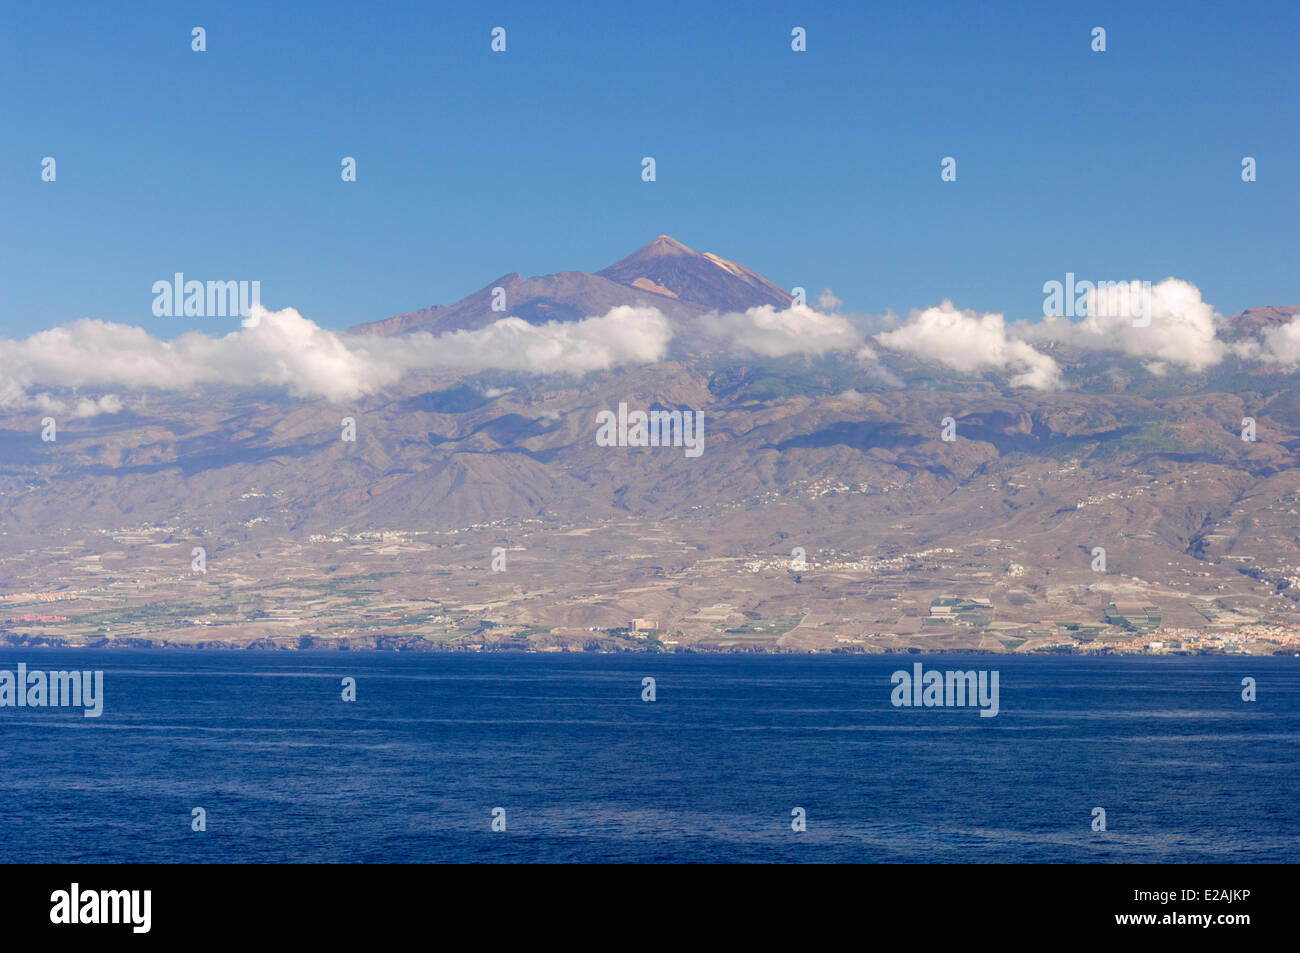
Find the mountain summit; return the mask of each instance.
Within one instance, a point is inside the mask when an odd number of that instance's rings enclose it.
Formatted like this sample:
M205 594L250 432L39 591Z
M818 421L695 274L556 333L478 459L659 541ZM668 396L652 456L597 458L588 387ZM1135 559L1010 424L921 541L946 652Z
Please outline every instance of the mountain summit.
M719 311L741 311L761 305L789 308L792 299L790 294L770 281L740 264L709 253L697 252L667 235L660 235L644 247L596 274L612 281Z
M517 273L507 274L451 306L434 306L351 328L352 333L386 336L415 331L438 333L481 328L510 314L535 324L556 320L567 321L602 315L617 305L649 304L669 313L700 314L712 311L734 312L765 304L785 309L792 303L790 293L739 263L692 249L668 235L660 235L637 251L595 274L571 271L525 279ZM506 312L492 311L493 289L504 289Z

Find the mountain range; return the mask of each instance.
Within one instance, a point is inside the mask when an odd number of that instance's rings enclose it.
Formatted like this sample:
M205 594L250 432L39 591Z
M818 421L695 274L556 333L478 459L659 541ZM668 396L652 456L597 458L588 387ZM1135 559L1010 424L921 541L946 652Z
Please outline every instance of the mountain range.
M793 651L1060 650L1132 645L1152 632L1261 631L1252 652L1295 623L1300 581L1300 377L1231 355L1215 366L1170 375L1140 358L1061 342L1046 346L1072 383L1054 391L1009 386L996 372L961 373L874 342L871 362L851 351L770 356L713 351L574 374L445 367L412 374L346 404L230 385L129 397L119 412L62 420L56 441L41 440L38 412L0 413L0 638L23 644L112 644ZM745 267L662 236L600 272L501 278L453 305L426 308L352 328L358 342L486 329L506 314L532 325L575 324L620 306L651 307L685 324L753 309L789 310L791 294ZM673 447L603 446L594 439L597 414L619 408L702 413L705 451L696 459ZM1257 307L1223 322L1223 340L1244 340L1285 325L1298 309Z

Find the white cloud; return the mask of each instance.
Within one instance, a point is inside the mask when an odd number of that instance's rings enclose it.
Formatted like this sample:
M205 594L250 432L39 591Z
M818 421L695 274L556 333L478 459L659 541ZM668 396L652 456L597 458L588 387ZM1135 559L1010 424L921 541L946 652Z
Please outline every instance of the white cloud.
M616 307L606 315L574 322L531 325L513 316L476 331L462 331L437 337L420 333L399 338L352 337L325 330L290 308L275 313L256 306L251 325L219 337L191 331L170 341L154 338L141 328L88 319L13 341L0 339L0 408L47 409L82 415L117 412L122 406L116 397L64 399L52 396L42 388L147 388L187 390L205 385L282 388L296 396L343 401L380 390L412 371L445 367L581 373L628 363L650 363L664 358L672 332L666 318L654 308Z
M1283 325L1274 326L1266 329L1254 349L1254 355L1261 361L1281 364L1289 370L1300 368L1300 314L1296 314L1291 321Z
M600 317L535 325L511 316L480 329L436 336L419 332L391 338L346 335L323 329L293 309L272 312L260 307L249 325L221 336L192 331L170 340L156 339L142 328L86 319L17 341L0 339L0 409L36 410L66 417L119 412L123 402L110 391L148 389L191 391L205 386L272 387L297 396L344 401L382 390L411 373L441 368L581 373L664 360L674 331L668 319L654 307L621 306ZM1006 375L1012 385L1051 390L1062 386L1061 365L1033 345L1054 342L1099 351L1116 351L1141 359L1148 372L1161 377L1180 369L1200 370L1218 363L1228 354L1300 370L1300 317L1229 346L1216 335L1223 322L1193 284L1171 277L1151 287L1147 300L1151 324L1137 328L1122 309L1090 295L1089 316L1077 321L1049 317L1040 323L1006 322L1003 315L956 309L951 302L911 313L904 323L892 315L868 321L860 316L826 313L841 304L828 288L818 299L823 309L758 307L739 313L707 315L699 320L707 338L727 354L775 357L852 353L886 386L904 384L880 363L868 341L971 375L990 371Z
M415 333L396 338L358 338L347 341L358 352L411 369L443 367L522 370L543 373L561 372L584 373L626 364L647 364L664 358L673 332L666 317L654 307L617 306L605 315L572 322L550 322L536 326L514 316L477 330L453 332L436 337L427 333Z
M1055 389L1061 387L1061 369L1054 359L1037 351L1030 345L1011 334L1003 315L956 309L951 301L946 300L939 306L915 312L897 329L876 334L874 339L886 347L939 363L966 375L990 371L1011 374L1010 385L1039 389Z
M1135 357L1152 359L1157 366L1163 362L1198 371L1221 362L1229 350L1217 335L1220 320L1213 307L1203 300L1199 289L1189 282L1170 277L1154 284L1141 301L1131 293L1131 283L1087 293L1087 316L1077 322L1063 317L1047 317L1036 327L1026 328L1024 337L1037 341L1054 341L1092 350L1115 351ZM1143 326L1134 326L1134 312Z
M861 349L862 345L861 335L848 320L837 315L826 314L807 307L796 307L780 310L770 304L749 309L743 312L706 316L700 320L706 333L720 339L724 348L730 352L771 357L779 357L796 354L819 355L832 351Z
M41 391L30 393L12 379L0 380L0 409L29 410L65 418L83 418L119 412L123 406L121 399L115 395L109 394L95 397L79 396L58 397L50 393Z
M830 288L826 288L818 297L818 305L823 312L830 312L838 310L843 304L842 300L837 297Z

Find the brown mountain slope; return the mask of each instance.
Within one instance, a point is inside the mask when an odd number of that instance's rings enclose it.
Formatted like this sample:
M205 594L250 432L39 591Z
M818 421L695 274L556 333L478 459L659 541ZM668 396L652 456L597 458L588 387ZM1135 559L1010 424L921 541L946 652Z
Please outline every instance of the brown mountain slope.
M504 276L451 306L435 306L350 328L351 333L384 336L420 331L440 334L458 330L476 330L508 316L519 317L535 325L552 321L574 321L605 314L615 306L651 303L663 309L696 311L703 310L639 288L630 288L597 276L581 272L562 272L557 274L524 279L517 272ZM492 311L493 289L498 287L504 290L505 311Z
M700 253L665 235L660 235L641 249L603 270L598 275L625 285L672 295L675 299L695 303L721 312L743 311L754 306L771 305L782 308L789 307L792 299L788 292L744 266L709 253Z
M1257 337L1266 330L1290 323L1300 312L1300 306L1268 306L1248 309L1228 319L1223 334L1227 340L1238 340L1249 337Z
M517 273L507 274L453 305L431 307L352 327L351 333L386 336L422 330L436 334L481 328L509 315L537 324L553 321L571 321L602 315L618 305L651 304L668 313L689 317L711 311L740 311L759 305L789 306L792 297L781 288L742 265L711 254L698 252L663 234L639 250L596 274L571 271L525 279ZM494 288L503 290L505 311L492 311Z
M218 392L168 398L116 414L67 422L55 444L40 441L29 413L0 417L0 596L15 603L0 619L0 643L65 638L203 644L336 644L414 647L471 643L545 646L646 647L644 636L610 634L637 618L656 619L665 641L706 650L981 650L1112 645L1136 635L1109 621L1108 606L1132 606L1143 621L1154 611L1170 639L1186 638L1183 629L1295 622L1300 601L1298 389L1164 395L999 392L976 384L873 390L868 378L832 379L833 365L760 363L726 370L668 362L521 385L449 372L414 380L345 408L356 421L356 442L340 440L340 409L314 401ZM699 410L705 417L703 454L689 457L681 447L606 446L596 441L597 413L619 405ZM989 601L960 625L931 607L955 596ZM56 611L65 623L22 622L69 595ZM1239 422L1249 413L1260 424L1257 441L1242 441ZM956 421L956 441L939 437L945 415ZM791 570L796 546L807 551L808 569ZM206 551L207 569L192 568L194 548ZM803 384L778 396L771 383ZM1109 562L1093 569L1098 547Z

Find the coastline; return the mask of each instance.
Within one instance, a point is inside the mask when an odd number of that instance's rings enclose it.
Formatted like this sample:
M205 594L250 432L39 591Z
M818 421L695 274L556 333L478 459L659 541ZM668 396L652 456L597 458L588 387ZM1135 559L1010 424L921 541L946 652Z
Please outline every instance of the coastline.
M405 637L331 638L258 639L245 642L214 640L187 642L141 638L101 638L93 640L76 640L45 636L35 638L0 632L0 647L71 650L92 649L144 649L219 652L257 651L266 652L347 652L364 651L451 654L583 654L811 657L816 656L908 656L1055 657L1204 657L1231 658L1300 657L1300 651L1280 646L1270 651L1236 652L1214 649L1128 650L1108 645L1093 649L1076 646L1051 646L1026 651L955 647L931 648L919 647L870 649L856 645L816 649L699 646L691 645L669 647L653 643L570 645L542 645L433 642Z

